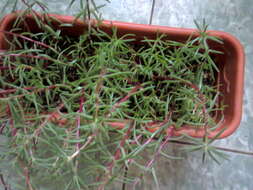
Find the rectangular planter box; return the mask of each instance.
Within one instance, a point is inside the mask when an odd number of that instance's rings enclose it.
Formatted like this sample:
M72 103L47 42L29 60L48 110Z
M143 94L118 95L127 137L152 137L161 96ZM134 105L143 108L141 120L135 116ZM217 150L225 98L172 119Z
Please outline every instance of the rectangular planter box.
M220 44L216 43L210 44L210 47L223 52L223 54L217 56L217 65L220 70L217 77L217 81L220 85L220 90L223 95L219 100L219 102L223 102L226 107L223 113L217 112L216 120L219 122L219 127L213 131L209 131L209 138L214 137L217 133L225 128L224 132L218 138L223 138L229 136L237 129L240 123L242 112L243 86L244 82L244 64L245 60L243 47L237 39L228 33L217 31L208 31L209 34L221 38L224 44ZM158 34L166 34L168 39L176 41L184 42L192 35L193 37L198 35L196 30L192 29L176 28L161 26L155 26L122 22L114 21L103 21L99 28L110 34L112 31L112 27L117 27L118 35L122 35L130 33L136 35L136 41L142 40L144 36L153 40ZM62 30L62 34L72 36L80 36L87 28L87 24L85 24L80 20L75 20L75 17L50 14L47 17L54 18L52 21L55 27ZM9 49L6 41L7 35L1 31L10 31L19 13L13 13L5 16L2 20L0 26L0 49L5 50ZM185 133L193 137L203 137L205 133L203 128L197 130L192 126L183 126L181 130L176 130L173 134L177 136ZM27 16L25 21L34 33L39 32L40 30L32 16ZM71 27L67 26L60 26L59 22L54 20L58 20L62 23L69 24L73 24ZM111 123L114 127L118 125L120 127L124 126L124 123Z

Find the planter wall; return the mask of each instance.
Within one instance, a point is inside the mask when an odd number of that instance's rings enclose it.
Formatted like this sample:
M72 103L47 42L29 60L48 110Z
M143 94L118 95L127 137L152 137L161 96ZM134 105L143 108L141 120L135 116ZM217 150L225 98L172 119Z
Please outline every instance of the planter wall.
M219 127L213 131L209 131L210 137L214 137L217 133L225 128L224 132L218 138L223 138L229 136L237 129L240 123L242 112L243 86L244 82L244 54L243 47L237 39L228 33L217 31L209 31L209 35L217 36L223 40L224 44L215 44L217 43L210 44L211 48L222 51L225 54L219 55L216 59L220 71L217 76L217 81L220 85L220 90L223 95L219 100L219 102L223 102L226 106L223 113L217 111L216 120L219 124ZM118 35L123 35L128 33L135 34L137 42L145 36L149 38L155 38L159 32L159 34L166 34L170 40L185 42L190 36L197 36L197 30L191 29L176 28L161 26L154 26L121 22L115 21L103 21L99 28L110 34L112 32L111 27L117 27ZM81 35L87 28L87 24L70 16L66 16L50 14L48 17L53 17L52 22L54 23L55 27L61 29L64 35L77 36ZM179 130L174 131L174 135L178 136L185 133L193 137L203 137L205 132L203 128L196 129L192 126L184 126ZM0 25L0 31L9 31L12 27L19 13L12 13L3 18ZM40 32L35 21L31 16L27 16L25 20L32 32ZM8 49L8 45L6 41L7 36L2 32L0 32L0 49L4 50ZM112 127L116 127L121 128L125 126L124 122L119 123L116 122L110 123ZM62 27L56 19L63 23L74 24L70 27L66 26ZM159 125L159 123L152 123L152 129L149 131L154 131Z

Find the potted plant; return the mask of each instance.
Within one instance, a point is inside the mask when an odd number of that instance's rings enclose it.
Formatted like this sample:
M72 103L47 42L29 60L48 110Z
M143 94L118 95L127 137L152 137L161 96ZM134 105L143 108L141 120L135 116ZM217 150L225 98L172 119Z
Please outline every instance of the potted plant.
M198 26L198 30L145 25L112 21L91 20L89 14L84 14L84 20L74 17L35 12L31 5L27 4L27 10L11 13L3 18L0 27L1 71L0 89L1 126L0 131L9 137L8 149L3 156L4 160L11 159L24 174L26 186L30 190L38 187L32 176L37 176L44 182L50 180L54 177L60 188L71 189L103 189L115 180L135 185L139 183L140 174L131 176L125 175L128 167L135 166L145 171L151 168L159 154L166 156L161 150L167 143L183 136L200 143L191 145L192 150L206 149L204 153L216 159L217 150L208 146L214 139L228 137L238 126L241 118L242 106L244 57L243 49L238 40L229 34L217 31L207 31L206 25ZM142 164L141 152L145 149L149 149L153 155L153 159ZM90 12L88 3L84 13ZM199 141L200 136L203 140Z

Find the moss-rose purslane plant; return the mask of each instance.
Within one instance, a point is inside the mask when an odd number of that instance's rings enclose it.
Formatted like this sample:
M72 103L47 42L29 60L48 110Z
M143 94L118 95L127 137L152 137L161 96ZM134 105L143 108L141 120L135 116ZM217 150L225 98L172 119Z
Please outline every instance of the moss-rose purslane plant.
M137 185L142 172L153 168L153 164L159 154L170 158L162 150L169 140L177 139L180 134L195 140L194 137L204 137L203 143L192 147L192 150L198 150L209 144L215 139L222 136L227 126L220 127L228 121L226 106L234 105L224 99L224 82L227 78L223 63L227 54L224 44L230 44L229 38L222 39L222 33L209 35L206 25L201 26L197 25L198 30L179 33L177 38L173 32L164 32L169 28L103 21L82 21L76 18L35 12L29 4L27 10L10 14L2 20L0 34L1 49L0 80L0 113L1 125L0 132L9 137L8 146L8 151L1 154L3 160L9 159L18 164L20 171L23 171L27 188L34 189L38 186L32 176L38 177L46 181L53 177L66 189L104 189L112 180ZM124 170L131 166L136 166L143 171L132 176L124 176ZM152 152L153 158L143 164L141 152L146 149ZM215 156L221 154L211 147L204 150L216 160ZM239 119L231 123L232 129L223 136L229 135L237 126Z

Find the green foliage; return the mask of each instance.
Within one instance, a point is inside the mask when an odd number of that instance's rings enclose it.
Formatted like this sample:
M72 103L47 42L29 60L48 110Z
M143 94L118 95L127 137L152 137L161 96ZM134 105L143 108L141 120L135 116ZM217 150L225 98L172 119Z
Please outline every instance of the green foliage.
M1 126L6 126L3 133L9 137L8 151L1 154L2 161L10 160L19 166L19 171L25 172L26 184L29 190L39 188L40 184L35 183L33 179L38 178L45 182L54 178L60 189L104 189L106 185L116 181L122 181L126 183L136 182L137 174L130 176L123 176L125 167L133 165L144 171L150 170L158 187L158 180L152 164L158 154L162 155L167 158L175 158L162 152L163 146L168 142L165 130L171 129L175 130L185 125L191 125L197 128L217 126L213 118L217 110L222 108L217 105L217 100L220 95L217 89L218 84L215 77L219 71L214 61L215 56L218 52L209 48L207 41L211 40L220 43L219 39L209 36L206 32L206 26L201 27L197 24L200 34L198 38L189 38L185 43L167 40L162 34L155 39L145 39L137 43L134 35L119 36L116 28L112 28L112 36L89 24L89 29L80 36L70 36L64 35L62 30L56 28L47 16L44 21L33 10L33 6L39 6L44 14L47 8L38 1L34 1L30 4L26 2L27 9L20 14L12 30L7 33L10 49L0 55L3 60L3 67L0 71L1 105L0 121ZM98 9L93 0L89 1L80 1L81 12L76 16L86 21L92 17L99 18ZM41 31L36 33L30 32L21 27L26 14L32 15ZM188 149L193 150L204 149L215 160L216 150L210 145L212 141L203 140ZM151 121L162 123L159 129L152 133L145 129ZM144 150L149 150L155 157L146 165L141 154ZM116 129L111 126L110 122L126 122L124 129ZM72 6L74 0L69 3Z

